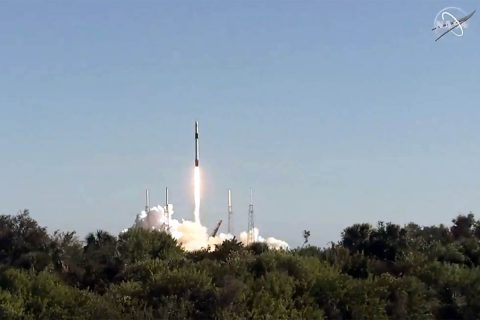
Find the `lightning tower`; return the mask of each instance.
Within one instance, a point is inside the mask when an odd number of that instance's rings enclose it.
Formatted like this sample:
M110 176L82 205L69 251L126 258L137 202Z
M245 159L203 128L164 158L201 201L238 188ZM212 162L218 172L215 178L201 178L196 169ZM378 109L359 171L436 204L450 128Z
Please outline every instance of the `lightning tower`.
M149 192L148 188L146 188L145 197L145 212L147 215L150 210L150 205Z
M256 241L255 236L254 214L253 195L253 191L254 190L250 189L250 201L248 213L248 220L247 239L247 245L254 243Z
M165 192L165 213L167 220L167 230L171 229L170 228L170 217L169 202L169 198L168 187L166 187Z
M233 219L232 202L231 191L229 188L228 193L228 233L231 234L233 233Z

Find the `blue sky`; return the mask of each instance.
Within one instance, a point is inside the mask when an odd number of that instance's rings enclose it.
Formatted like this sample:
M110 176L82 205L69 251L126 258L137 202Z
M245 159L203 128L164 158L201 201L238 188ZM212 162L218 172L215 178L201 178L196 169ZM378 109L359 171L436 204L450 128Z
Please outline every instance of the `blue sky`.
M200 121L202 171L204 179L202 219L209 228L225 216L227 188L233 190L236 231L246 229L249 187L255 189L256 223L264 236L275 236L298 246L302 241L302 229L311 229L311 242L322 246L338 239L343 228L356 222L387 221L426 224L448 223L457 213L480 212L479 111L480 30L478 17L474 16L463 38L447 37L436 43L430 30L436 13L443 7L454 5L470 11L478 7L479 2L411 1L99 1L1 1L0 14L0 212L13 213L22 208L30 208L33 217L50 229L76 230L82 235L101 228L115 233L130 225L143 205L144 187L149 186L153 202L162 203L164 186L169 186L177 218L192 218L193 122Z

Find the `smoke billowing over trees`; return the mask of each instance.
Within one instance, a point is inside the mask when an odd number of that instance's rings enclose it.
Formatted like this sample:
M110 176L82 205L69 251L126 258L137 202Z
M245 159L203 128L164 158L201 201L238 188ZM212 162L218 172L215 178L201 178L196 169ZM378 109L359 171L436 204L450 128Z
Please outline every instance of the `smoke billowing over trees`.
M168 233L135 228L116 236L100 230L90 234L81 242L73 232L57 232L50 234L25 212L16 216L0 215L0 319L325 319L404 319L408 318L471 319L480 318L480 223L473 214L461 215L454 219L451 226L436 226L422 227L412 223L404 226L381 222L374 226L367 224L355 224L342 231L341 240L327 248L319 248L309 244L308 237L313 230L303 232L305 243L301 248L285 251L271 251L265 243L254 243L246 248L235 239L226 241L211 251L185 252Z

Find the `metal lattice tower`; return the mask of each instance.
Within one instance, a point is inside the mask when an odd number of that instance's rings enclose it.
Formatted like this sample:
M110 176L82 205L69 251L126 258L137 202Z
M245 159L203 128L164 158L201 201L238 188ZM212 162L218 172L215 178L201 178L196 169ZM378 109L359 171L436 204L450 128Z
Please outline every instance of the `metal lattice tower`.
M229 234L233 234L233 217L232 202L231 191L229 188L228 193L228 232Z
M253 195L253 191L251 188L250 193L250 201L248 215L248 222L247 241L247 245L254 243L256 241L255 237L255 233L254 214Z
M170 221L169 198L169 194L168 187L166 187L165 192L165 213L167 220L166 226L168 231L170 230Z

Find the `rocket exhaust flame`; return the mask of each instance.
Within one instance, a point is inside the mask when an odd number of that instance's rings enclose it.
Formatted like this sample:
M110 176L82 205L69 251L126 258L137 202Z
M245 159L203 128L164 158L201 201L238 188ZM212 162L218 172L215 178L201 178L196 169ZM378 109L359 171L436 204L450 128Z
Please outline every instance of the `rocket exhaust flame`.
M200 200L201 184L200 169L197 165L194 169L194 201L195 205L194 210L194 221L199 224L200 224Z

